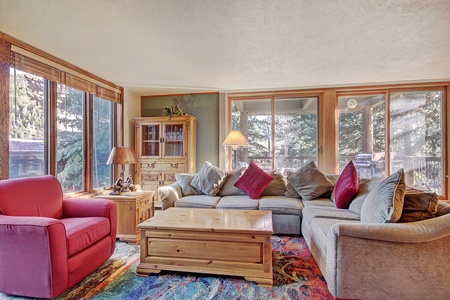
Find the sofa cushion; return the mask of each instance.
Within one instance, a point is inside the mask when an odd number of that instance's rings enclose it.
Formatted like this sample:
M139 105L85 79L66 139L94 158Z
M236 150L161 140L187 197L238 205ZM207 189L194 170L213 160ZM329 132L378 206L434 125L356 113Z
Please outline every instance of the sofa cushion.
M259 210L271 210L273 214L288 215L301 215L302 210L304 206L300 199L285 197L287 196L262 196L259 202Z
M321 197L312 200L304 201L303 204L305 207L308 206L322 206L336 208L334 201L333 203L329 198L325 198Z
M353 212L360 214L361 214L361 211L362 205L365 199L371 190L372 190L381 183L381 180L360 179L359 182L359 190L351 202L348 209Z
M64 218L59 220L64 224L66 230L66 234L68 253L69 257L80 251L85 249L89 247L101 239L109 234L111 229L109 219L102 217L84 217L80 218Z
M311 200L320 196L326 193L331 192L334 186L332 182L330 182L324 174L320 172L313 161L312 161L306 165L295 172L288 176L289 183L293 186L297 193L301 196L303 200Z
M411 187L407 187L404 199L403 211L399 221L397 222L411 222L423 220L427 219L432 218L436 215L438 203L438 196L435 192L429 191L424 191L416 189Z
M175 178L178 183L181 187L183 196L197 195L202 194L202 192L198 190L191 185L191 183L195 175L196 174L186 173L177 173L176 175L175 173Z
M247 195L237 195L235 196L228 196L222 197L216 206L216 209L231 209L252 210L258 210L259 205L259 201L256 201L252 199Z
M338 209L335 207L330 207L310 206L306 206L302 211L302 222L306 222L306 224L310 223L314 218L319 218L334 219L344 221L352 220L359 221L360 219L360 215L345 209Z
M361 213L361 221L364 223L391 223L396 222L400 219L402 212L406 187L404 180L404 173L403 169L401 169L391 175L384 180L368 194L362 206Z
M354 197L358 192L359 188L359 181L357 171L352 161L350 161L346 166L337 180L333 191L331 196L331 200L335 203L337 208L343 209L347 209L350 203Z
M269 172L269 175L273 177L273 179L262 193L261 195L264 196L283 196L286 192L286 182L284 176L282 175L280 170L274 170Z
M259 199L262 193L270 183L273 179L273 177L265 172L260 168L252 161L249 166L235 184L235 186L242 190L253 199Z
M200 171L196 174L191 182L191 185L198 190L203 192L205 195L214 196L218 193L225 180L227 176L226 172L225 172L217 167L206 161L205 162Z
M239 188L234 186L234 185L241 176L245 169L246 168L239 168L232 171L227 172L227 177L224 183L219 191L217 195L222 196L241 195L245 195L245 192L243 191Z
M175 207L198 208L214 208L221 197L217 196L199 195L191 195L193 196L189 196L183 197L176 201L174 204Z

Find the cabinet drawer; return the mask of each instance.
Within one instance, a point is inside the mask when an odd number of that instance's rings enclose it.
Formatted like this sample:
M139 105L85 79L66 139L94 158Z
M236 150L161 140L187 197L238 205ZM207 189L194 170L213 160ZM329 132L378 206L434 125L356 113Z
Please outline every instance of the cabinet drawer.
M158 184L158 182L160 179L160 173L156 172L141 172L140 175L140 180L142 184L149 183L154 183Z
M177 173L178 172L184 172L185 170L185 163L183 162L159 162L153 161L155 162L148 162L140 163L140 168L142 171L146 170L151 171L155 170L160 171L172 171Z

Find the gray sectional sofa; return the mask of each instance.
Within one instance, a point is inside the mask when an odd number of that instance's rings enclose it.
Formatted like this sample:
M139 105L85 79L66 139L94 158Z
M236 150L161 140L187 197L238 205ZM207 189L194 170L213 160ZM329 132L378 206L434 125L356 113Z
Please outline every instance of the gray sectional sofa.
M383 182L362 180L359 186L359 191L347 209L338 209L333 201L335 195L326 193L318 198L310 200L301 199L289 193L289 185L285 175L277 182L279 188L282 181L285 185L284 193L273 184L266 189L259 200L250 199L247 195L225 184L216 196L198 195L184 195L186 184L182 178L172 185L161 187L158 192L164 210L170 207L188 207L226 209L256 209L273 211L274 234L302 235L327 282L330 291L334 297L349 299L446 299L450 293L450 260L448 254L450 250L450 204L438 200L436 195L415 190L393 196L406 198L401 204L404 208L400 223L369 223L361 221L362 207L370 192L380 186ZM328 179L335 185L338 175L327 175ZM421 203L417 206L408 207L412 203ZM378 190L376 196L384 197ZM392 213L394 209L388 208L388 214Z

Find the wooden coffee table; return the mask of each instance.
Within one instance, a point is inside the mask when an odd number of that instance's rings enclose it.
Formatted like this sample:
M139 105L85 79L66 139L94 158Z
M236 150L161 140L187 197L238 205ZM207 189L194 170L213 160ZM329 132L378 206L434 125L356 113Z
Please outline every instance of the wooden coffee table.
M176 208L169 208L146 221L138 225L141 235L140 248L140 263L137 268L137 274L143 276L152 273L158 273L162 270L192 272L236 276L243 276L247 280L256 282L260 285L269 286L273 285L271 235L273 234L272 215L271 211Z

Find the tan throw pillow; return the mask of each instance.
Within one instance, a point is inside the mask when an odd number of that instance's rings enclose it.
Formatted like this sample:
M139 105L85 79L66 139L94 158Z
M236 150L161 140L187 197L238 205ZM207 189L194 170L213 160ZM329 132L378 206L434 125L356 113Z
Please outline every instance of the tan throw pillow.
M240 168L227 172L228 176L217 195L221 196L242 195L247 195L239 188L234 186L234 185L241 176L245 169L246 168Z
M269 174L270 175L274 178L263 192L262 196L268 195L266 196L281 196L285 195L286 191L286 183L284 177L279 170L273 170L275 171L270 171Z
M196 174L186 173L178 173L174 175L177 182L180 186L182 190L183 196L197 195L202 194L202 192L197 190L197 189L192 186L191 183L195 175Z
M423 220L435 217L437 211L438 203L438 196L435 192L419 190L411 187L407 187L406 190L402 214L400 220L397 222L411 222Z
M306 165L298 170L294 173L288 176L288 180L298 194L301 196L303 200L311 200L317 198L326 193L331 193L334 186L332 182L328 180L326 176L321 172L318 169L313 161L312 161Z
M191 182L191 185L198 190L209 196L216 196L224 182L227 176L226 172L225 172L217 167L206 161L199 172L195 175Z
M361 212L361 223L393 223L398 221L402 214L406 186L404 180L404 173L403 169L401 169L385 179L368 194L362 205Z

